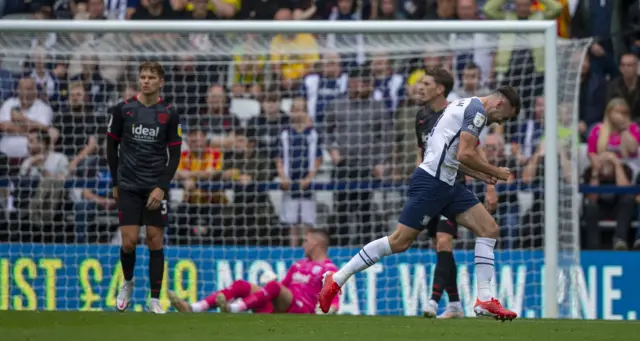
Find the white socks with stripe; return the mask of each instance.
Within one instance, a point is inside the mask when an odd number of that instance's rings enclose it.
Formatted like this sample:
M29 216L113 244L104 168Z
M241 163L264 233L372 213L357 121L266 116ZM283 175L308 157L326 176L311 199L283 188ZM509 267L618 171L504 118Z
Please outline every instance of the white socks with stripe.
M478 299L483 302L490 300L493 296L491 285L491 283L494 273L494 248L496 243L496 239L480 237L477 237L475 245L475 268L477 283L477 291Z
M388 237L384 237L373 241L366 245L342 268L334 274L333 279L341 288L351 276L368 268L378 262L381 258L392 254L392 253Z
M351 276L368 268L378 262L381 258L392 254L388 237L385 236L369 243L362 248L344 267L334 274L333 279L341 288ZM477 283L478 299L481 301L489 301L493 296L491 282L494 275L494 248L496 244L496 239L491 238L477 237L475 247L475 267Z

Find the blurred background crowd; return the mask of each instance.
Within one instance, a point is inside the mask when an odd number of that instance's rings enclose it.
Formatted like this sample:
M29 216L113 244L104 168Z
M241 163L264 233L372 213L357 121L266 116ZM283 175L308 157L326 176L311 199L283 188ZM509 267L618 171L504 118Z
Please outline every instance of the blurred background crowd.
M486 128L480 141L491 162L512 168L513 177L493 208L502 230L502 248L541 248L544 229L543 195L538 189L543 182L544 137L543 48L518 45L513 35L455 34L433 38L441 47L417 44L413 53L398 56L383 49L369 49L372 38L361 35L278 34L267 38L263 35L149 34L145 35L51 34L3 37L0 77L0 176L10 177L1 190L0 241L43 242L117 242L115 203L112 199L103 145L108 109L118 101L136 95L136 65L159 50L174 52L160 55L167 72L163 98L181 112L185 143L180 166L170 196L173 222L166 235L173 244L298 245L302 226L328 227L336 245L359 245L387 231L397 217L404 194L400 190L376 187L378 183L406 183L416 163L415 116L418 106L415 88L427 67L443 67L454 73L456 83L449 99L485 95L501 83L518 87L525 104L518 120L504 126ZM634 0L163 0L0 0L0 14L4 19L73 20L466 20L557 20L560 39L593 38L586 52L581 48L559 50L575 71L557 110L561 186L579 181L594 186L615 184L621 186L639 183L640 105L640 1ZM581 248L640 249L640 229L636 229L640 194L600 193L581 197ZM571 129L574 111L579 115L578 132ZM29 50L26 54L15 53L14 46ZM574 162L579 162L579 174L572 174ZM117 44L121 52L104 53ZM481 196L483 188L468 180ZM277 181L279 190L264 184ZM465 48L449 48L459 41ZM64 186L72 179L78 186Z

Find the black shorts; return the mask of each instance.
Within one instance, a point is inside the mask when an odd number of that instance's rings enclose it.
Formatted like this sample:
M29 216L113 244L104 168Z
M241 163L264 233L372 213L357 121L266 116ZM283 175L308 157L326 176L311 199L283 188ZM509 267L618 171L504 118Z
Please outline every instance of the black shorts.
M457 238L458 231L458 227L457 222L446 219L441 219L441 216L436 216L430 220L426 227L428 235L431 238L435 237L438 232L442 233L446 233L451 235L455 238Z
M167 199L163 200L159 208L155 210L150 210L146 207L148 198L152 190L141 190L119 189L117 202L118 210L118 215L120 226L129 226L127 225L143 226L166 227L168 219L168 210Z

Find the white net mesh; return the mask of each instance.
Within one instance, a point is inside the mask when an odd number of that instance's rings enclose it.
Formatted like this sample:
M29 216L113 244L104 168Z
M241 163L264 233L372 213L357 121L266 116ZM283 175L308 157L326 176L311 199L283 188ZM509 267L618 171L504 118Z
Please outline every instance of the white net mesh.
M170 194L171 220L167 235L167 269L162 298L167 303L165 289L175 289L180 296L193 300L230 283L234 277L256 281L264 271L272 270L280 275L301 255L298 226L309 225L328 229L332 237L331 258L338 266L349 259L361 245L392 230L399 214L416 155L414 86L425 66L443 66L453 71L457 82L451 98L487 94L500 83L519 87L524 103L521 117L498 132L482 136L490 159L510 165L516 176L513 182L499 186L500 198L496 216L503 236L496 254L497 296L521 316L541 317L544 218L542 164L532 163L542 139L543 67L541 56L544 44L541 35L506 35L466 34L282 36L231 34L2 34L0 41L4 68L17 77L35 78L39 101L23 113L32 121L40 122L39 130L51 132L56 153L47 154L44 161L25 163L25 158L39 154L25 145L38 146L38 136L6 142L16 134L4 131L0 150L9 156L11 180L3 182L3 217L0 252L0 309L111 309L121 277L117 247L104 244L118 244L117 221L103 146L106 110L118 101L136 94L137 66L144 60L160 60L167 73L163 97L181 112L185 140L182 163ZM428 299L435 257L425 233L409 252L389 258L348 283L343 290L341 312L347 314L418 314ZM570 266L577 263L576 205L573 200L577 187L575 172L577 142L570 130L573 125L573 104L578 92L579 65L587 43L583 41L559 41L558 46L558 83L561 155L559 225L562 266ZM474 301L472 234L462 228L456 244L461 298L468 313ZM579 313L572 309L573 281L564 281L559 296L564 317ZM1 120L11 123L21 103L6 93ZM136 271L139 285L144 285L147 252L140 249ZM317 170L307 191L300 190L300 184L311 169ZM288 177L288 191L281 190L284 176ZM141 290L135 293L140 304L144 297ZM482 196L483 188L470 183Z

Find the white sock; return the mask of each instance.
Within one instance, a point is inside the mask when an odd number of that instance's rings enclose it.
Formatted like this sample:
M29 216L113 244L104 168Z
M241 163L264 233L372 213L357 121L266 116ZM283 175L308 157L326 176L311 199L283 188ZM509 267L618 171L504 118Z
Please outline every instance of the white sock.
M229 304L229 312L233 313L237 313L246 311L247 309L246 305L243 300L239 300L235 302Z
M392 254L392 253L388 237L384 237L373 241L363 247L344 267L334 274L333 279L341 288L351 276L368 268L378 262L381 258Z
M190 304L192 312L205 312L209 310L210 308L209 304L204 300Z
M493 296L491 287L491 283L494 272L494 248L496 243L496 239L480 237L477 237L475 245L475 272L476 272L478 299L481 301L489 301Z
M455 301L457 302L448 302L446 310L449 311L462 311L462 306L460 301Z

